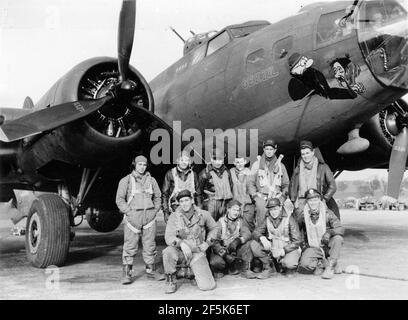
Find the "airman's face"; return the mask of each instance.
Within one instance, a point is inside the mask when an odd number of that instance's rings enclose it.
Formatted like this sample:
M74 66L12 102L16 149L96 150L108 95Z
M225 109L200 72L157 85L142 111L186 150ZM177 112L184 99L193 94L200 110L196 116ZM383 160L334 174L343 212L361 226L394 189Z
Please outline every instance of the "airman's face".
M147 163L145 162L137 162L135 168L136 172L138 172L140 174L144 174L146 170L147 167Z
M185 212L188 212L191 208L193 203L192 198L188 197L184 197L179 200L179 205L181 209Z
M308 198L307 203L312 211L314 211L318 210L320 203L320 197L314 197L309 199Z
M223 159L218 159L212 158L211 161L212 165L217 169L218 169L223 165L224 161Z
M228 214L229 218L233 220L237 219L240 215L240 207L237 205L236 205L232 206L232 207L228 209Z
M244 169L246 162L247 161L243 158L236 158L234 162L235 167L240 171L242 171Z
M186 155L183 154L180 158L179 156L178 162L178 166L183 170L187 169L190 163L190 158Z
M263 148L266 157L269 158L273 157L275 154L277 149L271 146L265 146L264 149Z
M281 207L279 206L274 206L276 207L269 208L269 213L272 217L273 218L277 218L281 212Z
M310 163L312 160L314 156L314 150L308 149L310 148L303 148L305 149L301 149L301 156L302 160L306 163Z

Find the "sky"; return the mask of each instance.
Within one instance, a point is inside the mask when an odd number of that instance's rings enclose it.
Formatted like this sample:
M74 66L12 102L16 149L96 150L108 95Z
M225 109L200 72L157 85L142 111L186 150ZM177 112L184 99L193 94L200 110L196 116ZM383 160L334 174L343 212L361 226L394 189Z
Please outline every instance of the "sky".
M0 0L0 107L21 107L26 96L30 95L35 103L53 84L59 78L78 63L88 58L98 56L117 56L117 31L121 0ZM222 29L225 25L240 23L250 20L267 20L273 23L298 12L300 8L317 0L287 0L283 1L269 0L137 0L136 28L132 55L130 63L140 71L149 82L159 73L182 57L183 43L168 27L173 26L185 38L191 37L190 30L196 33ZM350 177L363 178L377 175L377 170L358 173L342 173L339 178L346 180ZM386 171L382 170L379 174L386 175Z
M78 63L88 58L98 56L117 56L117 31L121 0L0 0L0 107L21 107L25 97L29 95L36 102L52 85L60 77ZM274 22L296 13L302 6L315 2L315 0L289 0L283 1L256 0L137 0L136 28L132 55L130 63L140 71L149 82L159 73L182 57L183 43L168 27L173 26L185 38L191 37L190 30L196 33L222 29L225 25L240 23L250 20L266 20Z

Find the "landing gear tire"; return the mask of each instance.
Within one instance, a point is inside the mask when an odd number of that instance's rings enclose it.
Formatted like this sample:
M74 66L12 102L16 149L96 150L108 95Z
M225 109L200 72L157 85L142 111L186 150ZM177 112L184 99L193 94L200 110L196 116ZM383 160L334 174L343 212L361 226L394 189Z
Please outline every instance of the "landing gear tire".
M44 268L51 265L59 266L63 265L68 255L70 238L70 227L69 212L68 208L62 199L58 195L52 194L38 196L38 199L34 200L30 209L27 219L25 245L27 257L32 265L39 268Z
M86 219L90 227L94 230L100 232L110 232L115 230L121 223L123 219L123 214L115 210L102 210L90 209L86 214Z

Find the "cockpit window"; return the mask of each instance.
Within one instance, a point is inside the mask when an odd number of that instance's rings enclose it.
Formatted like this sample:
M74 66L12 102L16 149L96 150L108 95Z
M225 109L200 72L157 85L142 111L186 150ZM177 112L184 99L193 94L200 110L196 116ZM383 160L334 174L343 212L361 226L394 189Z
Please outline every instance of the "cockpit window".
M206 45L207 44L204 44L194 49L196 50L192 51L192 56L191 65L194 65L199 62L205 57Z
M273 58L275 61L283 58L288 55L288 54L292 48L293 44L293 38L294 37L290 36L277 41L274 45L273 48Z
M266 64L265 56L265 52L264 49L260 49L254 52L253 52L247 56L246 67L246 71L249 73L254 73L261 70L265 68Z
M334 42L342 39L352 34L353 28L352 24L348 22L343 24L342 19L345 15L345 11L343 10L338 11L322 15L319 20L317 28L317 37L316 41L317 45Z
M223 32L214 38L209 41L208 49L207 52L207 56L211 54L217 50L223 47L230 42L230 38L227 32L225 31Z
M371 70L375 75L384 85L408 89L408 83L406 76L408 68L408 32L407 13L401 5L396 1L388 0L364 1L358 10L358 37L362 51Z

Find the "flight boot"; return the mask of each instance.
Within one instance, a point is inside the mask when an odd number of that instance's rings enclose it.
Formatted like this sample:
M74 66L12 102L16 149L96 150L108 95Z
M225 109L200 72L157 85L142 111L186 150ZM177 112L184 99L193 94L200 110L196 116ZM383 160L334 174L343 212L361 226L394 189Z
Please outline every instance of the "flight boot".
M167 274L165 275L166 279L166 289L165 293L168 294L169 294L173 293L177 291L177 284L176 273L172 273L174 274Z
M190 267L188 267L186 268L185 277L186 279L193 280L195 279L195 276L193 272Z
M275 271L271 266L269 262L267 263L263 263L263 270L262 272L257 274L256 277L259 279L265 279L269 278L275 274Z
M334 268L334 274L342 274L343 272L343 270L340 264L339 265L338 261Z
M296 269L289 269L285 268L283 272L286 277L289 278L293 278L296 274Z
M250 262L245 262L244 266L241 272L241 276L248 279L255 279L257 276L257 274L252 271L251 272L250 266Z
M228 274L231 275L236 275L240 273L241 265L241 260L239 259L235 259L233 263L228 267Z
M260 258L254 258L252 263L253 265L253 272L258 273L262 272L262 262L258 259Z
M121 283L125 285L125 284L129 284L132 283L132 268L133 266L128 264L124 264L126 265L123 265L123 272L122 276Z
M154 280L159 281L165 280L165 275L160 273L156 270L156 268L155 264L148 264L150 265L146 265L145 269L146 271L147 277Z
M336 261L335 260L329 259L328 264L327 264L321 277L324 279L332 279L334 275L334 270L336 263Z
M224 277L225 275L223 272L219 271L214 271L214 279L219 279Z
M323 263L325 262L319 260L315 269L313 272L313 274L317 276L321 276L323 274L325 267L325 265L328 263Z

